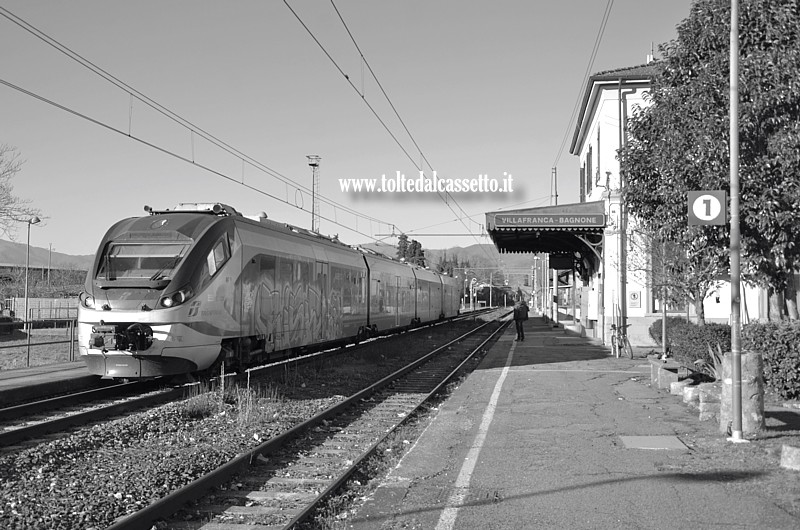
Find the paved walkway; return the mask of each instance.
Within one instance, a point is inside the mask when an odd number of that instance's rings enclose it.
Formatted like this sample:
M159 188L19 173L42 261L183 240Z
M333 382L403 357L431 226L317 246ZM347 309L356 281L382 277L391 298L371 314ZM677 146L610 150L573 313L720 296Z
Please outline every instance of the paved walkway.
M512 325L490 351L482 363L441 407L434 421L364 507L348 523L353 530L402 529L448 530L453 529L604 528L800 528L800 521L762 497L744 496L729 485L746 477L739 473L686 473L670 463L678 456L692 457L680 438L705 426L687 408L635 379L649 378L649 366L644 359L613 359L596 341L568 336L535 318L528 321L525 342L516 342Z
M81 362L70 362L24 368L17 368L10 370L0 370L0 406L27 400L33 400L52 395L56 390L65 392L80 388L84 388L87 384L97 382L98 377L89 374L85 365Z

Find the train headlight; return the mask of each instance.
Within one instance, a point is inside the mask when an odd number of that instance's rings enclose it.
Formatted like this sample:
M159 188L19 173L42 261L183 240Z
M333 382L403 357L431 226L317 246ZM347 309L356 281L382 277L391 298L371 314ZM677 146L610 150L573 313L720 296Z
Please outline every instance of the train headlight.
M79 300L82 306L89 309L95 309L95 301L93 296L86 292L82 292L79 297Z
M169 308L182 304L191 298L194 294L191 287L187 286L167 296L162 297L159 302L162 307Z

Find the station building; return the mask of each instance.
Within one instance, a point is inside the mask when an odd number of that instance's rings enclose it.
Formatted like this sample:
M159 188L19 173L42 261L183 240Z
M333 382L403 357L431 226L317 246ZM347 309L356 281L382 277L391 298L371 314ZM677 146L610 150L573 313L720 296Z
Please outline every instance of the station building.
M625 321L629 324L628 335L634 345L655 345L648 333L649 326L662 316L663 295L653 280L653 257L649 250L651 244L637 228L635 213L622 211L620 169L617 152L627 139L626 123L636 108L648 105L645 95L650 88L655 71L654 63L598 73L590 77L582 100L569 152L578 158L580 203L487 213L487 229L500 252L537 252L532 268L537 276L536 285L543 296L533 302L545 315L566 314L566 324L587 335L610 341L610 324ZM721 277L719 286L703 303L706 322L730 322L730 283ZM768 300L763 289L742 285L742 323L766 317ZM667 316L680 316L697 321L693 302L687 299L683 302L667 302Z

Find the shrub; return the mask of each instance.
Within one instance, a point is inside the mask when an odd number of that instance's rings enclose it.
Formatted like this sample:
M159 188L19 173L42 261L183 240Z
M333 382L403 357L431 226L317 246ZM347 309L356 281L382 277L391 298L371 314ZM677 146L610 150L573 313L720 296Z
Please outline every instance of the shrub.
M667 334L669 343L671 343L674 336L674 331L686 326L690 324L683 317L667 317ZM662 319L659 319L652 323L648 330L651 338L658 344L662 344Z
M761 353L764 361L764 374L766 386L775 391L785 399L795 399L800 398L800 322L776 322L760 323L756 322L744 326L742 332L742 349Z
M714 351L720 350L723 352L730 351L730 337L731 331L730 326L724 324L708 323L703 326L699 326L679 317L667 317L667 341L670 353L675 360L687 366L693 366L698 360L714 367L714 359L709 353L709 347ZM649 331L650 335L657 343L661 344L661 319L657 319L650 327Z

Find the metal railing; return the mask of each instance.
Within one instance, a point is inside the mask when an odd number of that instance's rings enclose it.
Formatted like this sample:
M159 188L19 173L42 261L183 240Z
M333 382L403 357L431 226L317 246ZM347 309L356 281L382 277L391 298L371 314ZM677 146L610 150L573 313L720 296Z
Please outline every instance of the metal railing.
M33 359L35 365L40 365L64 362L74 362L76 358L77 328L77 318L48 318L42 319L16 320L0 323L0 369L30 367ZM24 357L24 366L20 363Z

